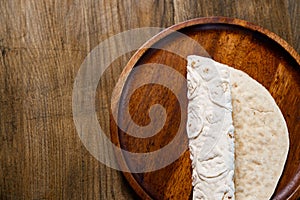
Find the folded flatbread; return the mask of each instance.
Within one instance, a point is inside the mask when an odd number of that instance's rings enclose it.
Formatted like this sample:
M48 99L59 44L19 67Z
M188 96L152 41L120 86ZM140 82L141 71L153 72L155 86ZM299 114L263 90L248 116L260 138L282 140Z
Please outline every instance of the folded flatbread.
M189 98L187 131L189 139L190 155L192 161L193 175L193 199L236 199L240 200L255 199L259 200L270 199L275 189L283 170L287 156L289 147L289 143L288 130L283 116L275 101L267 90L260 84L245 73L212 60L208 58L197 56L188 56L188 100ZM231 104L228 104L228 100L231 100Z

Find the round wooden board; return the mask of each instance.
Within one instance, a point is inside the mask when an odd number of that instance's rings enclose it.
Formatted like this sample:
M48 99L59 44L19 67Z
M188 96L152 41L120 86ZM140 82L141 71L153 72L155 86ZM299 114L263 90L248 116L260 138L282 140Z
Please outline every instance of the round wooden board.
M186 78L186 61L185 56L192 54L208 56L219 62L226 64L247 73L267 88L279 106L288 125L290 141L290 148L284 171L272 199L297 199L300 194L299 189L300 179L300 55L284 41L273 33L262 28L242 20L219 17L210 17L190 20L168 28L151 39L140 49L136 53L128 63L120 77L124 84L120 88L117 97L121 100L111 107L118 110L118 123L124 123L125 110L129 109L132 119L137 125L144 126L150 123L149 108L154 104L160 104L165 108L167 115L166 121L162 129L156 135L149 138L138 138L130 136L116 126L116 122L111 118L112 141L121 148L133 152L152 152L158 150L167 145L174 139L175 135L179 134L181 141L173 143L172 150L184 149L180 157L173 163L161 169L145 173L124 173L125 177L136 192L142 199L191 199L192 195L191 176L191 166L187 144L187 139L185 129L178 131L181 121L186 119L186 112L180 112L180 106L175 94L166 87L155 84L150 84L140 87L130 96L128 91L136 86L137 80L150 80L154 82L161 78L165 78L167 74L157 74L156 70L141 71L137 70L132 74L133 69L161 64L166 65L176 70ZM119 165L130 169L142 164L137 160L131 160L121 154L117 154ZM186 94L186 86L179 82L174 84L175 92L179 94ZM156 167L157 159L165 159L168 154L162 154L161 158L149 159L146 164ZM125 99L130 99L129 106L125 104ZM182 110L186 111L186 104ZM141 66L148 63L152 65ZM160 119L159 114L156 119Z

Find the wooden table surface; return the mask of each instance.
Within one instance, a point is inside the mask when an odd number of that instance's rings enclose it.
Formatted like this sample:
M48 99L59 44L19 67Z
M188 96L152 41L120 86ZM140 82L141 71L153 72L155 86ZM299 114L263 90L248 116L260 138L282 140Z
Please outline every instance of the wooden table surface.
M50 1L16 0L7 1L1 0L0 5L0 117L0 199L136 199L137 197L120 172L103 165L88 152L80 140L73 121L72 106L72 91L75 78L81 64L90 51L102 41L120 32L140 27L166 27L192 18L208 16L225 16L243 19L264 27L277 34L288 42L299 54L300 50L300 0L294 0L203 0L199 1L189 0L167 0L161 1L147 0L143 1L129 0L118 1L114 0L74 0ZM102 101L96 101L99 122L104 130L109 133L109 113L111 93L121 71L134 52L131 52L117 59L105 73L98 86L97 95Z

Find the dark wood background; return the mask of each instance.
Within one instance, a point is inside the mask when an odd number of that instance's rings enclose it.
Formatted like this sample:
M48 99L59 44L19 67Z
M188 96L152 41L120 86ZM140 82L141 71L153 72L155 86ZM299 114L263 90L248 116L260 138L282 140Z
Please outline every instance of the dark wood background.
M0 7L0 149L0 199L136 199L136 196L120 172L109 168L97 161L83 146L76 132L72 115L72 92L74 80L81 64L89 52L103 40L120 32L139 27L166 27L193 18L207 16L225 16L243 19L264 27L277 34L288 42L299 54L300 50L300 0L203 0L199 1L189 0L171 0L159 1L147 0L143 1L131 0L101 0L97 1L79 0L45 1L21 0L0 0ZM106 72L99 84L97 96L105 101L97 102L99 122L105 130L109 132L109 112L111 92L123 68L133 52L118 58Z

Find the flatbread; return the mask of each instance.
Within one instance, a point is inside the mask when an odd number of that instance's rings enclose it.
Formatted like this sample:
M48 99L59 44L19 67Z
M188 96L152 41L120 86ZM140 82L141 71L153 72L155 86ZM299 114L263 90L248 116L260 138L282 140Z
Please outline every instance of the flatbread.
M211 75L207 81L211 84L215 84L213 80L217 79L226 80L222 74L228 70L230 75L229 83L231 93L232 117L234 129L234 159L234 185L235 191L234 196L230 195L230 199L244 200L266 200L270 199L276 187L284 168L289 148L289 143L288 130L283 116L275 101L266 88L242 71L238 70L204 57L196 56L188 56L188 88L189 108L194 104L199 104L199 110L209 108L205 103L205 99L197 103L196 98L201 99L207 92L204 85L202 89L195 96L194 94L197 88L201 87L204 83L193 85L193 78L204 79L206 76ZM202 169L201 160L197 162L195 155L197 152L196 146L215 146L203 139L206 132L202 130L197 134L193 134L193 126L198 124L194 119L204 117L206 114L199 114L194 117L189 112L187 130L193 167L193 178L194 192L193 199L205 197L204 199L220 199L229 198L226 194L233 189L225 190L223 179L213 176L210 180L201 178L201 174L196 171L198 164ZM205 76L200 73L199 77L192 73L193 67L200 71L203 67L209 74ZM221 161L218 161L215 165L209 168L213 173ZM221 186L213 182L219 178ZM229 117L223 114L223 120L226 121ZM223 135L219 130L216 134ZM207 103L212 99L207 97ZM224 187L224 195L221 195ZM188 109L190 112L194 109ZM216 159L210 159L211 162ZM217 198L211 195L217 196ZM215 147L219 144L218 142Z
M230 74L229 69L225 66L214 62L214 61L196 56L188 56L187 75L188 90L187 95L189 101L188 106L187 129L187 133L189 140L190 157L192 161L192 175L193 195L193 200L203 199L208 200L234 200L234 135L234 130L232 118L232 108L230 86Z
M287 157L289 146L289 141L287 125L279 108L268 90L245 73L230 67L231 79L231 90L233 110L233 121L235 132L235 196L237 200L241 200L254 199L259 200L270 199L282 174Z

